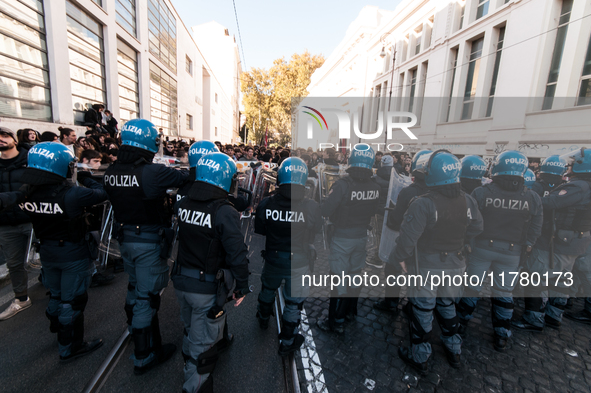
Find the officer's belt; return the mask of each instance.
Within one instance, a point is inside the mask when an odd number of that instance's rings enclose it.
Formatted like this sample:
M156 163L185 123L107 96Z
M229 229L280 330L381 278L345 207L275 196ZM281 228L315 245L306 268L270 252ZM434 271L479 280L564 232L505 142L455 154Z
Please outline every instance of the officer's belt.
M498 240L490 239L486 240L482 239L476 239L475 245L479 248L483 249L487 247L492 247L494 246L502 248L506 248L510 251L520 251L522 246L522 245L515 242L511 242L504 240Z
M274 258L291 259L295 253L282 251L267 250L265 252L265 258Z
M135 231L127 230L123 230L123 242L138 243L159 243L163 237L157 233L153 232L146 232L142 231L139 235Z
M61 247L65 246L78 245L83 245L86 241L82 240L78 242L65 241L61 240L56 240L40 239L39 241L41 245L52 246Z
M419 249L419 252L423 254L432 255L438 255L442 258L449 256L454 255L461 257L462 255L462 251L461 249L456 251L438 251L430 249Z
M180 266L179 266L177 275L180 275L188 277L197 279L201 281L210 282L217 282L216 277L216 275L210 274L206 274L202 271L197 269L193 269Z

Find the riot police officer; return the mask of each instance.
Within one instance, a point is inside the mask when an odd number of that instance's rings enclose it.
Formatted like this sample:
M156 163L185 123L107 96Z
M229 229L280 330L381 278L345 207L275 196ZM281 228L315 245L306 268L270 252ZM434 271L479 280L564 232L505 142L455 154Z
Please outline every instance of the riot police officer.
M461 163L462 166L460 175L460 179L462 190L466 193L470 195L475 188L482 186L482 179L486 172L487 168L486 162L479 156L475 155L469 155L462 158Z
M284 356L299 349L304 341L304 337L297 333L303 303L309 292L309 288L303 286L302 276L308 274L315 255L313 245L315 234L320 230L322 223L318 203L305 197L305 186L308 175L308 169L304 161L296 157L284 159L278 170L277 182L279 186L276 194L263 199L257 207L255 219L255 233L266 236L265 250L263 254L265 262L261 278L262 288L258 298L257 316L261 328L267 329L271 315L276 291L284 281L283 290L285 306L282 316L282 324L280 336L279 355Z
M334 232L330 245L330 270L332 274L339 275L343 274L352 276L360 273L366 258L367 231L372 217L376 214L378 207L380 188L375 182L371 181L372 169L375 159L375 153L368 145L366 150L353 149L348 160L349 166L347 170L348 175L336 181L333 185L328 196L321 204L322 216L329 217L334 226ZM331 292L328 319L318 320L318 327L322 330L343 333L345 317L351 318L356 315L358 297L362 288L352 283L343 283Z
M524 179L524 186L531 190L536 182L536 176L534 172L530 169L528 168L525 173L523 177Z
M188 153L188 158L190 170L189 181L177 191L176 197L177 203L184 196L186 196L193 184L197 165L199 160L203 155L214 152L219 152L219 150L214 143L206 140L202 140L193 143L190 147ZM241 195L235 196L231 193L228 197L229 202L233 204L236 209L240 212L244 211L249 207L250 203L249 199Z
M391 230L399 231L405 213L412 199L418 196L425 194L428 190L424 178L424 173L417 170L417 163L420 158L427 154L431 154L432 150L421 150L415 154L411 162L411 174L413 177L413 181L411 185L402 189L398 195L396 204L393 211L389 212L387 219L387 225ZM393 313L397 313L399 300L400 287L396 286L386 286L385 291L385 299L374 303L373 308L379 310ZM400 263L392 263L388 261L385 266L385 277L402 274Z
M540 179L532 186L532 190L536 192L541 197L545 197L556 187L563 183L562 177L566 172L566 160L558 155L552 155L545 159L540 166Z
M494 348L499 351L504 351L511 333L510 326L514 305L512 295L514 281L512 273L517 274L522 253L530 251L541 233L543 208L540 197L534 192L524 187L524 175L528 169L528 160L522 153L515 151L506 151L497 156L491 169L492 183L476 188L472 193L484 220L484 231L477 236L468 259L467 273L469 277L474 275L481 277L489 270L494 274L491 289L492 304L491 311L492 323L494 330ZM472 318L482 286L470 285L465 291L457 307L458 315L462 326L460 334L464 335L468 322Z
M188 152L189 172L189 180L183 186L178 189L176 196L176 202L180 201L184 196L188 195L189 190L191 189L194 183L194 179L196 178L196 170L199 159L203 156L207 154L215 152L220 152L216 145L212 142L206 140L202 140L193 143L190 147Z
M530 276L547 274L555 279L549 281L549 291L542 290L537 286L532 285L526 286L525 311L521 319L512 323L514 327L524 330L539 332L546 326L558 329L560 325L572 282L572 269L577 257L585 253L591 241L591 150L583 148L562 156L568 162L572 163L572 176L570 181L554 188L542 201L544 212L542 234L536 243L526 264L526 269ZM548 293L549 299L544 309L542 297L546 297ZM562 274L559 278L557 272Z
M212 374L221 348L217 344L224 336L226 317L224 305L228 297L237 298L236 307L242 302L242 298L248 291L248 270L247 249L240 228L239 214L228 201L228 195L234 186L236 170L236 166L232 159L223 153L213 152L202 156L197 165L195 181L185 197L175 205L179 226L178 236L179 242L179 250L172 278L181 311L181 316L185 329L183 341L183 356L185 360L183 392L213 392Z
M121 133L122 145L119 152L117 161L108 168L104 176L104 185L112 204L119 233L118 237L126 272L130 275L125 305L128 323L132 329L135 348L133 357L135 374L139 375L171 357L176 347L172 344L162 345L157 314L160 304L160 291L167 286L169 268L166 262L166 245L163 227L170 226L170 217L164 203L167 189L182 186L188 176L188 171L180 171L152 162L160 143L160 135L152 123L143 119L135 119L127 122L123 127Z
M471 196L461 191L460 178L461 162L448 151L438 150L429 155L423 155L416 166L425 172L425 183L429 189L428 193L413 200L404 216L395 248L390 257L390 262L404 264L407 271L424 278L409 288L410 339L411 347L399 347L399 356L408 364L423 374L427 372L427 361L432 351L428 341L432 331L432 321L434 312L441 329L442 339L449 364L455 368L459 368L462 339L458 333L459 324L454 302L459 295L461 288L443 280L434 288L431 281L426 281L428 276L436 276L442 278L443 273L450 276L461 275L465 268L465 260L462 253L465 243L482 232L483 221L476 202ZM414 264L404 263L414 260Z
M87 290L91 282L92 264L86 237L85 208L98 204L108 199L102 185L87 177L77 179L87 188L74 186L66 181L68 171L75 161L73 153L61 143L53 142L46 142L35 145L28 152L28 167L22 177L23 181L33 187L26 202L20 204L20 208L31 217L35 233L41 244L40 257L43 267L43 284L51 293L46 315L50 321L50 331L57 334L59 348L60 362L66 363L97 349L104 343L99 339L84 343L84 312L88 299Z

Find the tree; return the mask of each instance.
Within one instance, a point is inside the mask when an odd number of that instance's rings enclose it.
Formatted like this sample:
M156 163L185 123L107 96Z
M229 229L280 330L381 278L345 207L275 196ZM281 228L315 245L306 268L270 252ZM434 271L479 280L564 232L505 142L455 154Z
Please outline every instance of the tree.
M257 141L264 140L265 129L274 130L279 134L279 141L290 141L292 99L309 95L307 90L312 73L324 63L324 57L320 55L312 55L307 51L302 54L294 54L288 63L283 57L275 60L272 67L268 71L260 68L254 68L242 74L241 90L243 94L243 102L250 132L248 138Z

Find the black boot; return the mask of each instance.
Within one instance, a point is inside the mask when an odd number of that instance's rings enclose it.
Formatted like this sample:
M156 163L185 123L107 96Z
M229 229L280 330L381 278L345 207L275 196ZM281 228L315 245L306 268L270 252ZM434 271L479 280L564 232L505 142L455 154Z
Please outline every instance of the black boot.
M517 320L512 320L511 322L511 326L521 330L535 332L542 332L544 328L539 326L533 325L528 322L522 317L521 319Z
M577 322L590 325L591 323L591 312L589 312L589 311L585 309L575 313L567 312L563 315L567 318L576 322Z
M494 349L500 352L505 352L507 346L508 338L495 334L494 337Z
M280 356L287 356L292 353L300 349L305 340L303 336L299 333L294 335L292 344L288 345L281 343L278 352Z
M461 367L460 354L457 354L453 353L446 348L445 349L446 357L450 366L457 369Z
M347 295L348 296L347 301L347 305L345 315L345 321L354 321L357 315L358 311L358 300L360 293L362 289L361 287L356 287L352 288L349 288Z
M263 302L259 297L258 301L257 312L256 316L259 322L260 329L266 330L269 325L270 316L272 315L273 307L273 303Z
M338 323L336 322L337 316L343 315L344 319L344 313L346 305L346 299L340 298L331 297L329 303L329 314L328 318L318 320L317 325L320 329L326 332L333 332L339 334L344 334L344 327L342 322Z
M163 344L162 346L157 313L152 320L151 326L140 329L133 329L133 337L135 345L135 357L139 360L145 359L152 353L154 353L154 359L142 367L134 366L134 375L142 375L156 366L171 358L177 347L173 344Z
M427 362L421 363L416 362L411 356L408 348L404 347L399 347L398 352L400 358L407 364L412 367L419 372L423 376L428 373L428 367Z
M83 314L80 314L74 321L72 325L72 342L70 355L64 357L60 356L60 363L68 363L78 358L88 354L100 348L103 344L102 339L98 339L88 342L84 342L84 319Z
M561 321L555 319L547 315L545 315L545 325L551 328L555 329L559 329L561 325Z

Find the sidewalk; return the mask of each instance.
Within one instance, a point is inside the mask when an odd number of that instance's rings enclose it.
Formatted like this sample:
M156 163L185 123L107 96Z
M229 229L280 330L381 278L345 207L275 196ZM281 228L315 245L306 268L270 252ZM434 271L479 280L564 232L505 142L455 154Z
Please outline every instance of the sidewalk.
M515 331L505 354L495 351L492 344L493 336L490 314L490 299L484 298L479 303L462 348L462 367L458 370L451 368L447 363L440 337L440 329L435 321L432 339L433 355L429 362L429 375L422 377L400 359L397 352L400 344L409 345L408 332L408 319L402 311L396 316L372 309L373 302L379 300L379 290L375 288L365 289L361 293L356 320L346 324L345 334L341 337L323 332L316 327L316 321L328 315L328 297L314 297L320 290L312 289L312 295L304 304L325 382L325 390L318 389L308 382L304 370L300 369L300 380L302 391L353 392L449 392L589 392L591 384L591 326L578 324L565 318L559 331L547 327L543 333L534 333ZM315 274L328 274L327 251L317 242L318 258ZM383 276L383 269L377 269L366 266L364 271ZM523 313L523 302L519 301L515 309L515 319ZM580 310L583 306L582 299L576 301L573 310Z

